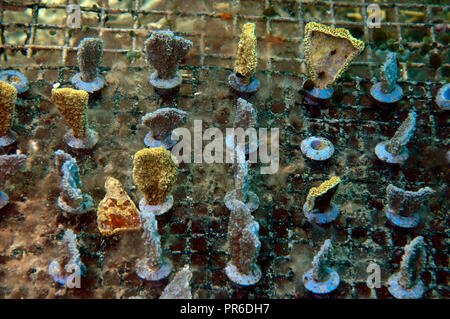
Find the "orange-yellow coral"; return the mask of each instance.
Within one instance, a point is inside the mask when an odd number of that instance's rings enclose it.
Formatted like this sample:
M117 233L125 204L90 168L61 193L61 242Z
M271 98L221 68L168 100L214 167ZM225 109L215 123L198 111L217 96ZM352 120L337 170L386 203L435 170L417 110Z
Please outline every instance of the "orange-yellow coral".
M69 88L56 88L52 90L52 99L60 113L61 113L73 131L73 135L77 138L81 138L85 137L88 129L87 116L86 112L89 98L89 95L86 91Z
M0 81L0 137L7 135L8 131L12 124L14 113L15 103L17 96L17 89L13 86L4 81Z
M334 197L337 192L341 179L335 176L330 179L322 183L319 187L315 187L311 188L307 196L306 201L308 210L312 211L317 209L322 212L328 209Z
M304 45L306 62L309 74L312 80L318 88L325 89L334 83L346 69L354 58L364 50L364 43L361 41L352 37L348 30L341 28L336 28L312 22L311 22L306 25L305 30Z
M159 205L164 203L176 180L178 165L176 158L171 155L170 151L161 146L161 147L147 149L143 149L137 152L134 157L134 165L133 174L134 180L139 189L143 192L148 205Z
M255 23L247 23L243 26L238 47L237 57L235 63L234 72L243 76L248 79L252 76L257 66L257 42L255 34Z
M105 183L106 194L102 201L99 204L97 212L97 223L100 233L104 236L110 236L127 231L135 230L140 228L139 211L134 203L123 188L120 182L116 179L108 176Z

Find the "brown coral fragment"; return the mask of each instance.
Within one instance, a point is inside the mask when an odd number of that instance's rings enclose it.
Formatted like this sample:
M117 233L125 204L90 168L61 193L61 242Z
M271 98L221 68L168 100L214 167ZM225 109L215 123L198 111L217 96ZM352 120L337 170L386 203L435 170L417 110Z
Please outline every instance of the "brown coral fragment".
M341 28L336 28L320 24L313 22L309 22L305 28L305 35L304 39L305 55L308 72L315 85L320 89L326 89L335 82L346 69L354 58L364 50L364 43L361 41L352 37L348 30Z
M145 197L147 204L152 205L160 205L164 203L176 180L177 175L178 163L176 159L168 150L161 146L161 147L147 149L143 149L137 152L134 157L134 162L133 177L136 184L143 193Z
M17 89L13 86L4 81L0 81L0 137L7 135L12 123L14 114L15 103L17 96Z
M103 236L110 236L128 231L136 230L140 228L139 211L134 203L123 188L120 182L116 179L108 176L105 183L106 194L102 201L99 204L97 212L97 221L98 229Z
M72 129L75 138L82 138L87 135L88 127L86 111L89 99L89 95L86 91L69 88L54 88L52 91L52 99L56 105L57 108Z
M255 23L247 23L243 26L238 47L237 57L235 62L234 73L239 74L248 79L252 76L256 69L257 65L257 40L255 34Z

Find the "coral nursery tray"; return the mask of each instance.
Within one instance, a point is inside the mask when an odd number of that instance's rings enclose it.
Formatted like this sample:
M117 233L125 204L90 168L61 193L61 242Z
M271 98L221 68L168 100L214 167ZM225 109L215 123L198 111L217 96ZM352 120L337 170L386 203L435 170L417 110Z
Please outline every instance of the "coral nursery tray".
M0 155L26 154L26 165L0 185L10 201L0 211L0 298L159 298L176 273L188 265L191 272L190 285L193 298L269 298L273 299L314 298L314 294L306 289L303 278L326 240L330 238L334 252L328 265L339 277L338 287L329 294L333 298L395 298L387 287L392 275L399 272L406 246L421 235L424 241L427 258L419 279L424 283L423 299L448 299L448 252L449 114L434 102L439 89L449 81L448 27L449 7L446 1L433 0L421 1L222 0L78 1L81 21L79 27L68 20L67 0L19 1L0 1L0 71L17 70L28 79L28 90L17 94L11 131L16 140L14 145L0 148ZM228 163L180 163L170 198L158 204L170 210L155 216L161 245L161 253L172 269L170 275L158 281L143 280L135 270L148 251L141 227L118 222L125 231L114 232L104 223L101 233L97 224L97 210L106 193L105 182L109 176L120 182L112 192L127 205L128 214L134 218L144 193L133 177L134 155L145 147L144 140L150 129L141 120L144 115L162 108L176 108L187 113L182 125L195 137L195 121L201 121L201 129L216 128L222 131L234 126L238 92L230 90L229 77L233 73L242 29L247 22L254 23L257 43L257 67L253 75L259 82L258 90L244 98L253 105L258 128L279 129L279 168L276 174L261 174L264 162L248 163L248 186L260 202L256 209L248 209L259 228L259 254L255 262L260 279L252 285L237 284L229 279L226 269L231 257L228 236L230 212L224 201L225 195L236 188L233 166ZM352 36L364 42L365 48L333 84L334 94L324 103L310 104L305 82L309 79L304 47L305 26L311 22L347 29ZM97 71L105 85L84 101L86 131L96 133L92 149L78 151L66 143L69 127L52 96L52 91L73 86L72 79L80 71L77 50L81 40L85 37L102 39L102 57ZM155 70L147 60L146 41L154 30L171 30L173 34L193 42L188 54L178 56L179 67L173 78L178 85L176 94L168 95L150 84L150 77ZM429 186L434 192L427 201L416 227L406 228L395 226L386 216L386 189L389 184L412 192ZM85 214L66 214L60 206L61 174L55 167L55 153L61 149L75 159L82 190L92 201ZM61 255L61 245L69 228L76 234L79 256L84 266L79 288L69 288L54 280L48 266ZM326 224L317 223L305 217L304 208L310 189L318 187L333 176L340 178L339 190L334 194L333 203L339 208L338 217ZM402 99L393 106L381 108L371 96L371 87L380 80L380 68L389 52L395 52L398 60L398 84L404 93ZM413 109L415 113L415 131L406 147L409 155L402 164L389 164L379 159L374 151L378 143L390 140ZM312 136L324 138L334 147L331 158L321 161L310 160L302 152L302 141ZM368 22L370 4L380 8L380 28L372 27ZM367 281L373 262L380 268L380 284L372 287ZM102 202L105 215L118 201L110 199Z

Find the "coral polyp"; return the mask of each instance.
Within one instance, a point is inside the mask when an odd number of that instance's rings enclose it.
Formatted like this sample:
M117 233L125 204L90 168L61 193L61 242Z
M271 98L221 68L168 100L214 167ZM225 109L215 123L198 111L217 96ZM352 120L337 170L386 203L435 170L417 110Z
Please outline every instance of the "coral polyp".
M301 146L301 150L304 155L308 158L312 160L319 161L323 161L329 159L334 153L334 145L328 139L321 137L310 137L302 141Z

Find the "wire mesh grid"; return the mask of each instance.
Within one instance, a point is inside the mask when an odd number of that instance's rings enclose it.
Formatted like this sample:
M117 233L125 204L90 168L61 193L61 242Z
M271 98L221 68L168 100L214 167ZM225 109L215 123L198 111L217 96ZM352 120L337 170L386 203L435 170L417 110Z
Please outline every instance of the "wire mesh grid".
M341 283L334 296L340 298L391 298L384 284L379 288L368 288L366 268L371 260L381 265L383 284L398 268L403 246L418 235L424 236L428 246L428 263L422 277L428 288L425 298L448 298L448 226L445 152L448 147L448 115L438 110L433 100L437 90L448 78L448 58L446 20L447 6L435 1L416 2L328 1L218 1L203 0L181 1L80 1L82 27L71 29L66 24L66 5L77 1L1 1L1 30L2 68L17 68L28 76L32 91L18 100L15 130L23 136L18 148L30 149L28 140L33 139L43 150L63 148L60 118L49 99L51 84L70 85L70 77L77 71L76 48L84 36L98 36L104 40L104 59L100 69L109 86L90 104L88 116L92 127L104 135L104 145L88 156L77 156L86 189L98 203L104 195L103 182L106 175L117 175L132 198L138 202L139 196L131 178L131 156L141 148L144 131L139 122L141 115L158 107L173 106L189 111L189 126L194 119L202 119L204 127L225 128L231 124L236 101L229 91L226 81L234 62L240 27L247 21L255 22L258 39L259 66L256 74L263 87L250 101L257 107L259 127L280 127L280 173L273 176L259 174L260 164L250 166L250 188L260 196L261 207L253 214L260 225L261 250L258 260L264 275L258 284L249 288L233 285L223 272L228 258L226 238L229 211L223 205L224 194L234 186L231 165L181 164L177 184L173 192L176 202L171 212L158 218L164 253L178 269L187 262L193 270L191 285L196 296L203 298L297 298L310 297L301 283L301 275L308 270L313 256L326 238L331 238L335 247L333 266L341 276ZM8 269L25 256L16 252L26 246L14 243L3 250L1 291L4 297L80 297L97 298L158 297L168 281L144 282L135 275L134 264L144 251L133 252L133 243L140 241L139 234L105 239L96 231L95 212L72 220L59 216L54 193L42 195L47 202L44 214L53 226L39 234L51 248L63 226L77 229L83 260L89 271L81 289L65 290L45 276L45 264L35 263L22 271L36 273L12 285L8 284ZM343 95L326 108L311 107L303 102L302 82L306 79L303 50L304 25L310 20L345 28L366 43L366 48L335 87ZM143 58L143 42L152 30L168 28L193 41L194 47L181 66L183 81L179 95L173 100L162 100L147 83L150 68ZM388 225L382 212L386 186L390 183L413 190L426 186L436 189L439 195L431 201L429 212L417 229L406 231ZM373 108L368 91L379 71L386 45L408 58L400 59L402 74L400 83L405 93L403 101L390 113ZM303 217L302 207L309 189L334 174L341 177L343 186L336 200L342 211L338 221L322 228L310 223ZM412 107L419 113L416 136L410 144L411 158L402 168L386 166L376 160L372 150L376 143L391 136ZM300 141L311 134L327 137L335 144L336 154L329 162L320 164L306 162L300 152ZM33 158L48 166L28 175L29 181L12 180L9 190L20 190L17 200L39 197L39 180L51 173L51 155L36 151ZM366 26L367 6L376 3L382 10L381 32ZM37 258L54 254L52 248L37 249L35 243L29 253ZM13 211L4 217L2 230L10 222L21 223ZM440 66L432 66L426 57L435 52L442 58ZM266 8L275 8L277 15L267 14Z

